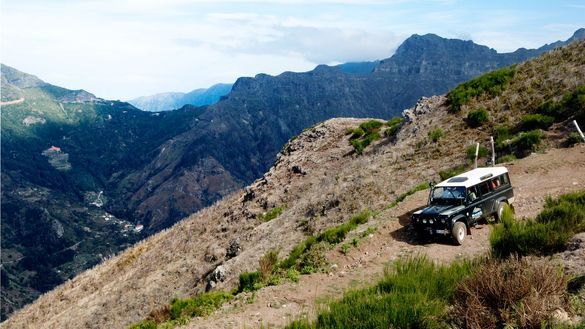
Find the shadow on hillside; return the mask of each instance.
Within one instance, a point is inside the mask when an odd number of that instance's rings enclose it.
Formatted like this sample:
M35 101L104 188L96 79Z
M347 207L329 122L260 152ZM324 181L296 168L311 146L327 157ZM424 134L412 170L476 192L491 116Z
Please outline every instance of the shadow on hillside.
M410 219L413 213L425 207L421 205L421 207L411 210L398 216L398 221L401 226L400 228L390 233L390 234L395 240L407 243L411 245L426 245L434 243L447 244L451 244L450 240L444 237L436 236L426 236L423 238L419 237L410 225L411 221Z

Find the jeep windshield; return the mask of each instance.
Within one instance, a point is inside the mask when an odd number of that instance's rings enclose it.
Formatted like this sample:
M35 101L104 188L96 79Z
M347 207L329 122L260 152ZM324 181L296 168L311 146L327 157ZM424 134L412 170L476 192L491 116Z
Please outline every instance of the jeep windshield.
M447 187L435 187L431 192L431 196L430 201L431 205L450 205L461 204L465 197L465 187L461 186L449 186Z

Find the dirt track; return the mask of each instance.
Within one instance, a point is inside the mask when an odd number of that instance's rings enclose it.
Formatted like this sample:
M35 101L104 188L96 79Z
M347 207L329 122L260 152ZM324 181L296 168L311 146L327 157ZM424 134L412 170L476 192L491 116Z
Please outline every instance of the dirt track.
M299 283L289 283L265 288L258 291L252 304L242 300L233 301L208 318L193 320L186 328L253 328L261 326L280 327L292 320L304 315L314 315L320 303L328 298L338 298L348 289L371 284L383 274L384 267L391 261L400 256L411 254L423 254L439 262L448 262L460 257L472 257L487 253L490 225L480 225L472 230L472 234L463 246L453 246L448 239L429 241L423 245L415 240L407 229L409 213L426 202L427 191L421 191L408 198L396 207L380 214L375 220L371 220L367 225L377 227L377 232L363 239L357 248L352 248L347 255L340 254L338 246L327 255L332 265L331 272L327 274L321 273L303 276ZM518 217L532 217L540 211L547 196L557 196L564 193L585 188L585 146L581 146L568 149L553 149L544 154L535 154L529 157L507 165L516 195L515 210Z

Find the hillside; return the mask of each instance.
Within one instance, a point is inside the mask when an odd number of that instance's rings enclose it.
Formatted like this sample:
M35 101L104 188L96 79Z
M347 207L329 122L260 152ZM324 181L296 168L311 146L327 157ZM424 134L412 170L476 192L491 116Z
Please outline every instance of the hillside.
M347 239L369 232L362 239L372 234L363 245L369 253L361 255L360 249L351 249L347 256L340 256L337 245L325 250L329 262L338 264L337 269L329 268L332 278L348 276L347 280L334 280L322 274L302 277L299 285L291 284L261 290L259 300L272 302L268 294L276 290L280 299L291 298L298 306L293 306L290 316L296 316L309 296L294 297L307 287L342 288L354 278L368 280L375 276L384 261L405 253L428 250L431 256L448 261L460 253L469 255L482 252L487 229L473 230L469 248L459 249L440 242L420 246L402 226L407 224L405 215L424 200L424 193L415 194L394 208L388 206L421 183L439 179L438 172L466 164L466 148L477 141L486 146L491 134L497 132L499 139L498 154L526 158L509 164L513 183L517 185L517 210L520 215L533 215L539 208L546 195L582 189L585 183L585 152L582 146L555 150L570 141L571 118L583 119L585 112L582 96L585 80L585 42L578 42L505 71L506 79L486 84L483 77L464 85L447 95L421 99L414 108L405 112L406 122L395 137L383 138L366 147L361 155L355 154L347 131L366 121L362 119L335 119L313 126L283 147L273 167L253 184L178 223L67 282L16 313L3 325L7 328L79 328L124 327L167 305L171 298L190 296L208 289L230 289L237 286L240 273L257 269L258 260L270 250L277 250L280 259L286 258L295 245L313 235L345 222L366 209L373 211L374 216ZM539 112L554 115L554 121L539 133L539 142L526 143L528 121L526 115ZM230 310L226 307L226 314L204 320L195 318L190 326L217 327L223 323L229 328ZM259 303L248 306L235 304L235 310L242 310L245 321L257 321L255 310L263 310ZM467 114L484 107L490 116L477 127L471 127ZM468 98L461 102L459 112L453 109L455 97L462 88L467 91ZM282 306L277 316L289 316ZM503 138L503 124L507 125L508 137ZM548 149L550 153L531 155L532 151L543 152ZM377 227L378 231L366 231L368 226ZM313 301L319 291L312 288ZM550 180L534 183L545 176Z
M155 113L140 111L127 103L103 100L83 90L69 90L52 85L2 64L2 219L2 254L9 258L4 270L10 285L2 295L2 317L82 270L91 267L137 240L171 226L179 220L221 199L261 177L272 165L278 152L288 140L314 124L335 117L390 117L413 105L420 96L444 92L459 83L486 71L540 54L552 45L503 55L468 41L446 39L433 35L414 36L405 41L394 56L381 62L351 63L334 67L322 66L305 73L284 73L275 77L265 75L238 79L229 95L210 107L186 106L178 110ZM583 37L578 30L572 39Z

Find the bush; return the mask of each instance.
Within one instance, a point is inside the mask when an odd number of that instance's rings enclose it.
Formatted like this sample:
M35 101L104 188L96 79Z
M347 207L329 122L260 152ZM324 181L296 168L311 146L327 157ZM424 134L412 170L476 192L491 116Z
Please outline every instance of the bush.
M580 134L576 132L573 132L569 134L566 141L566 145L568 146L572 146L583 142L583 139Z
M435 143L439 141L444 135L444 131L440 128L434 128L429 131L428 136L431 141Z
M310 237L300 243L290 252L289 256L278 265L281 269L289 269L294 267L302 271L304 261L302 259L306 253L310 252L314 245L322 242L328 244L336 244L344 240L346 236L350 231L355 229L358 225L366 223L368 221L372 214L369 210L364 210L351 218L348 222L326 230L319 235Z
M239 282L238 293L245 291L254 291L260 289L262 286L262 278L260 272L257 271L253 272L245 272L240 274L239 278Z
M278 262L278 252L271 250L266 253L259 261L259 271L261 278L262 282L267 282L276 266Z
M394 207L404 200L407 197L419 191L429 188L429 183L422 183L402 194L397 197L395 201L394 201L385 208L389 209Z
M354 148L355 151L358 155L362 153L365 148L365 147L361 140L357 139L353 139L355 140L351 140L350 143Z
M510 162L516 160L517 160L516 156L512 154L508 154L501 156L496 159L496 163L503 163Z
M297 267L300 271L301 274L309 274L317 272L321 272L325 270L328 264L327 259L325 255L330 248L330 244L325 241L313 244L308 250L299 257Z
M491 261L484 265L471 276L460 283L454 295L453 318L460 328L500 328L504 327L523 328L548 328L545 324L550 321L553 313L556 309L567 309L566 289L567 279L561 269L544 260L519 260L514 258L502 262L498 261Z
M585 120L585 85L581 85L574 91L565 93L559 102L549 100L541 104L536 111L541 114L554 117L556 122L572 117L578 121L582 121Z
M470 145L470 146L466 148L466 155L467 159L471 160L475 160L476 145ZM478 158L482 158L486 157L490 154L489 153L488 149L481 145L479 147L478 154Z
M232 296L230 293L220 291L216 292L210 292L204 293L192 298L180 299L175 299L171 301L170 316L172 321L184 317L188 317L205 316L210 314L226 302L231 300Z
M378 131L384 124L383 122L376 120L370 120L360 124L359 128L360 128L367 134Z
M363 130L360 128L355 128L357 129L350 130L350 134L353 135L349 138L354 139L359 138L365 134L364 130Z
M506 258L512 255L526 256L531 254L542 255L547 255L563 250L568 240L577 233L585 231L585 191L564 195L556 200L548 199L543 210L534 220L520 221L515 221L509 207L505 208L502 220L492 231L490 237L490 242L493 256L500 258Z
M471 262L457 261L448 266L438 265L424 257L398 259L390 270L385 271L384 277L375 287L348 292L344 295L343 299L329 303L328 307L319 313L315 322L310 324L307 320L300 320L289 324L286 328L447 328L448 301L459 281L471 273L476 265Z
M458 175L462 173L466 170L466 165L463 165L454 167L441 171L439 171L439 175L442 181L446 180L450 178Z
M487 110L484 107L477 109L470 112L469 113L467 117L467 123L472 127L478 127L482 125L483 125L483 123L487 122L489 118L489 114Z
M539 114L529 114L522 116L521 120L520 127L522 131L527 131L537 129L541 129L545 130L549 128L554 122L554 118L550 116Z
M506 87L508 83L513 77L515 73L515 65L490 72L470 81L461 84L447 94L448 101L451 107L451 111L456 112L460 110L461 106L469 102L472 98L487 94L493 96L499 95Z
M391 138L395 136L401 128L404 121L404 118L400 117L395 117L385 123L389 127L384 131L384 135L389 138Z
M258 215L258 218L263 221L266 222L267 222L276 218L281 215L284 209L284 207L276 207L274 208L273 208L264 214L262 215Z
M543 135L542 131L538 130L533 130L523 133L521 133L516 137L512 140L512 147L516 149L517 153L521 155L524 155L536 150L537 146L540 145Z

